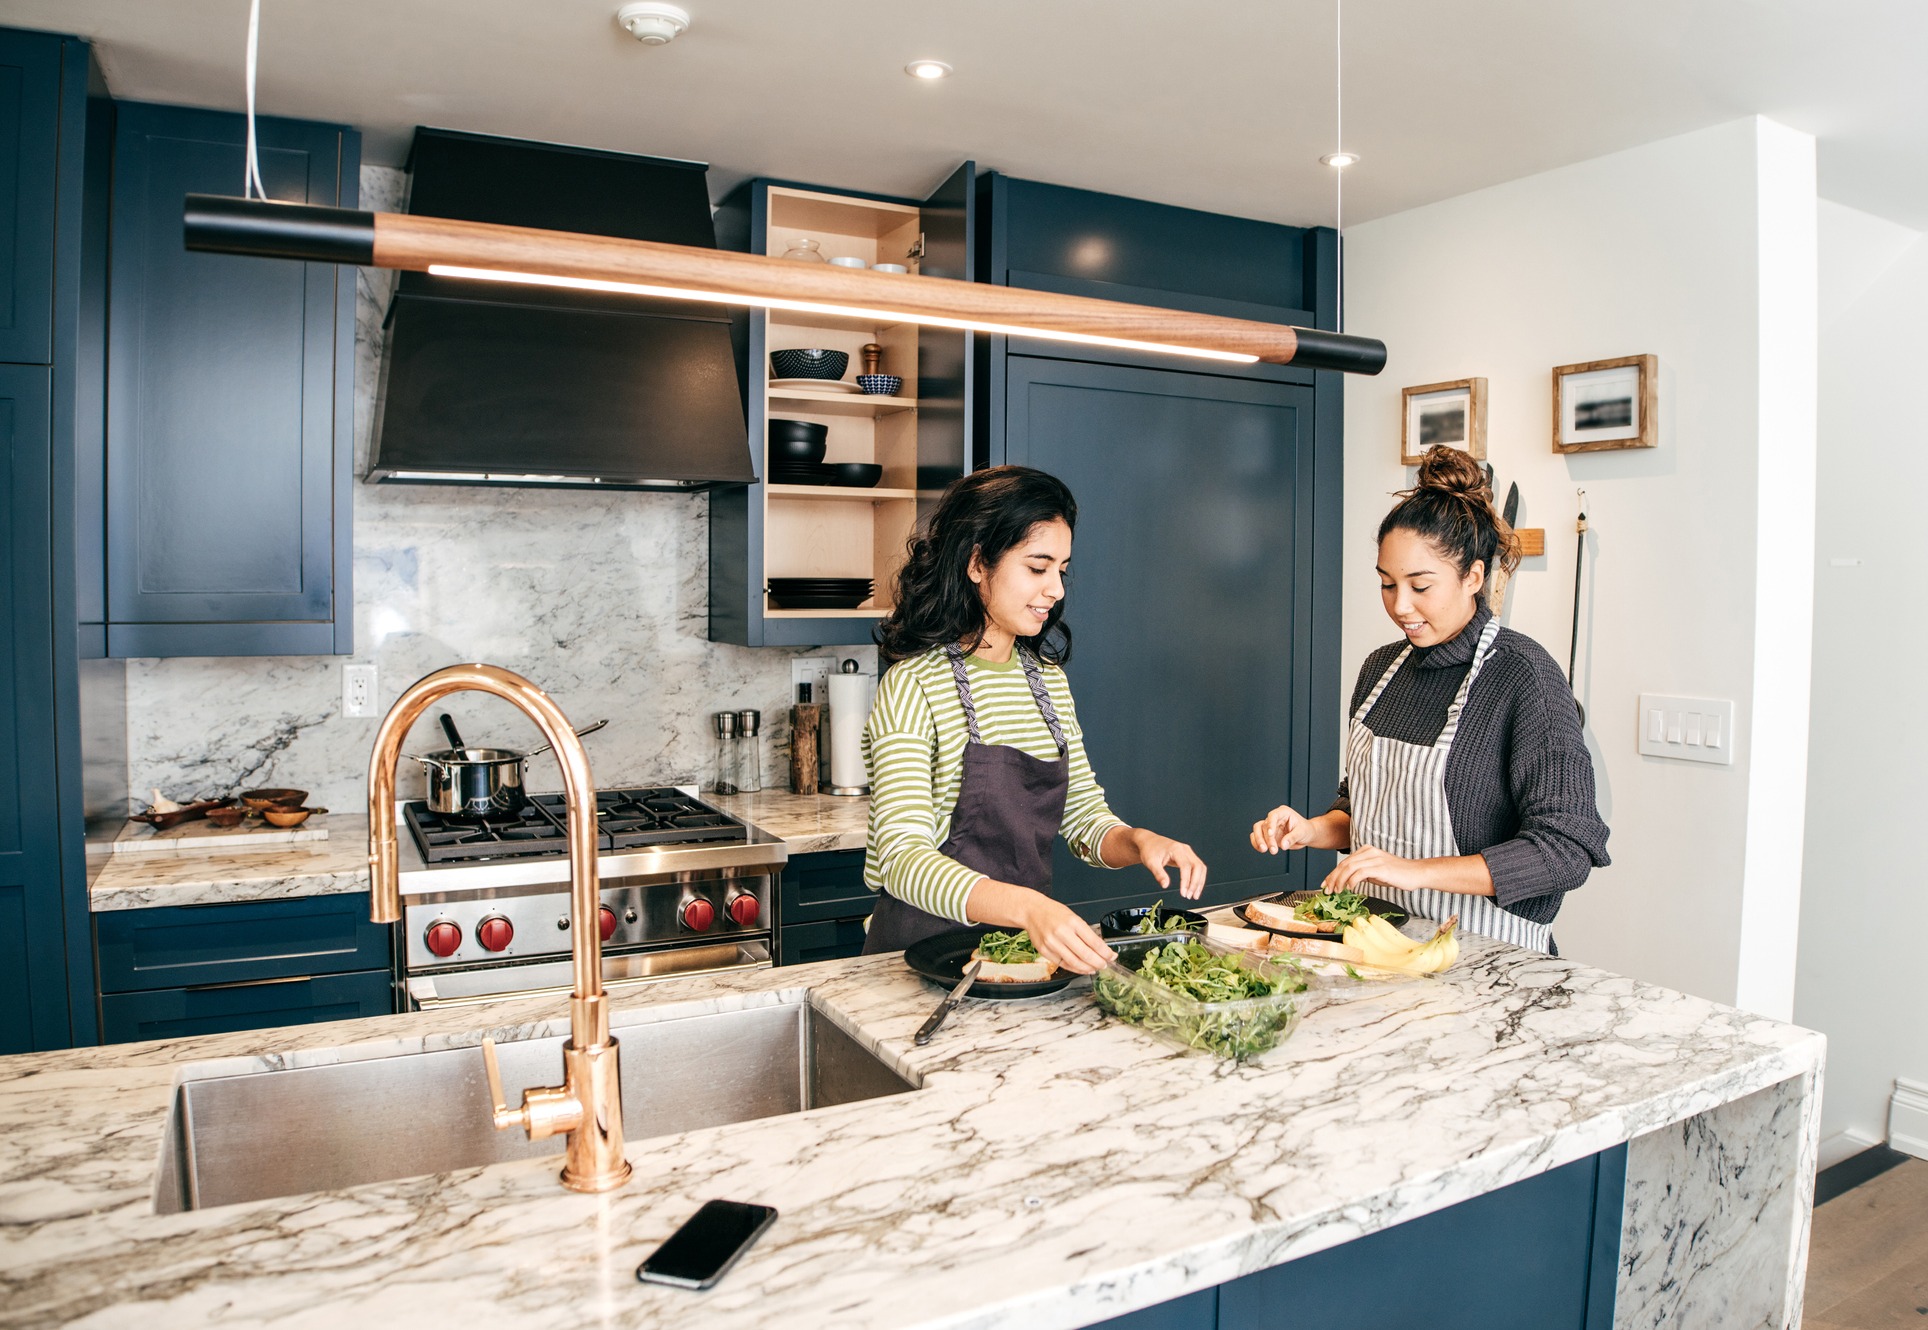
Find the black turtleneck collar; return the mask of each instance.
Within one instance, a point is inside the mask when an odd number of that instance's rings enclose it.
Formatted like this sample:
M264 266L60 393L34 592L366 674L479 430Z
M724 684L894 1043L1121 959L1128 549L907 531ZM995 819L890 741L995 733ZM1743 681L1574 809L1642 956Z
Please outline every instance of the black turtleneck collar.
M1469 666L1481 636L1487 624L1492 618L1492 611L1481 595L1474 615L1467 625L1453 638L1428 648L1416 648L1411 662L1419 669L1436 669Z

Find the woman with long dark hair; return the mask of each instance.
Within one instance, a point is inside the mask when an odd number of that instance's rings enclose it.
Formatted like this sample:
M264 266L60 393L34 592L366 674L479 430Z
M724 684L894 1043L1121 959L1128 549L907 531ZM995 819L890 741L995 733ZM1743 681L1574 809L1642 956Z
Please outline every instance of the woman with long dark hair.
M1378 570L1385 609L1404 637L1367 657L1353 691L1343 779L1331 810L1311 819L1283 805L1252 826L1251 843L1265 853L1307 847L1350 851L1322 886L1381 896L1416 915L1438 920L1457 913L1465 930L1544 952L1554 950L1549 928L1567 892L1583 884L1593 867L1607 865L1607 829L1597 813L1593 769L1570 688L1557 663L1538 643L1497 623L1486 603L1485 588L1493 569L1517 567L1519 539L1493 510L1490 482L1468 453L1441 446L1425 454L1415 489L1403 493L1378 530Z
M1028 467L1003 466L973 473L951 484L909 548L909 558L896 579L894 606L877 633L885 672L862 740L872 792L865 880L879 894L864 951L888 952L969 923L1027 930L1042 957L1074 972L1093 973L1113 955L1091 927L1050 894L1052 842L1060 833L1083 861L1107 869L1143 864L1163 887L1176 869L1182 896L1197 898L1207 870L1189 846L1125 823L1111 812L1087 760L1064 666L1072 647L1063 604L1077 510L1072 494L1057 478Z

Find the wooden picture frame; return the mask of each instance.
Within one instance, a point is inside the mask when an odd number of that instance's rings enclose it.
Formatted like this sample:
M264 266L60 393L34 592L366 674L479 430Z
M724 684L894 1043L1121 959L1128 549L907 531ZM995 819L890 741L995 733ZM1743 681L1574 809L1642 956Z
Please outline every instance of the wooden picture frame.
M1416 466L1429 448L1437 444L1461 448L1477 461L1486 459L1487 381L1481 376L1402 389L1401 463Z
M1655 355L1637 355L1556 367L1553 371L1552 451L1561 454L1658 447L1657 394L1658 364Z

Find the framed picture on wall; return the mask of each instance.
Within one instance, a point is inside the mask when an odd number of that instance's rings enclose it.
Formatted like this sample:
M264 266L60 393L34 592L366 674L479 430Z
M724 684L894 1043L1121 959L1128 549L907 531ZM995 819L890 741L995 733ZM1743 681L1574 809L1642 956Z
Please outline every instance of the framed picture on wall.
M1657 447L1657 356L1641 355L1558 367L1553 370L1554 413L1553 450L1558 453Z
M1467 451L1476 460L1486 459L1486 380L1480 377L1402 389L1404 416L1402 427L1401 463L1416 466L1429 448L1439 444Z

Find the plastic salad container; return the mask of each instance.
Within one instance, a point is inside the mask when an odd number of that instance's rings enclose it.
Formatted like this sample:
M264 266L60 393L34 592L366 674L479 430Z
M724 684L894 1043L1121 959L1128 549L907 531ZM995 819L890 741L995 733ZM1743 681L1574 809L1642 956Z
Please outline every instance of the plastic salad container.
M1267 959L1217 943L1180 935L1111 940L1117 957L1095 976L1093 990L1100 1009L1187 1050L1208 1052L1225 1059L1243 1061L1269 1053L1293 1032L1304 1012L1318 1001L1309 977L1297 963L1283 958Z

